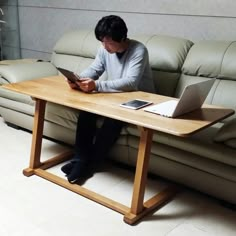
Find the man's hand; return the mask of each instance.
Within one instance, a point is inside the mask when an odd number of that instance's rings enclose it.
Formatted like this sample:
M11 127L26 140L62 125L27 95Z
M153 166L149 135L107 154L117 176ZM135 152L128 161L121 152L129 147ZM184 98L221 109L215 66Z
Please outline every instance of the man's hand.
M91 92L95 90L96 88L95 81L93 79L89 78L83 78L81 79L77 82L75 83L78 84L81 90L85 92Z
M79 88L80 90L79 85L77 85L77 84L70 81L71 80L66 79L67 82L72 89L76 89L79 90Z
M66 80L71 88L74 89L81 90L88 93L94 91L96 88L95 81L93 79L89 78L83 78L81 79L75 83L74 83L67 79Z

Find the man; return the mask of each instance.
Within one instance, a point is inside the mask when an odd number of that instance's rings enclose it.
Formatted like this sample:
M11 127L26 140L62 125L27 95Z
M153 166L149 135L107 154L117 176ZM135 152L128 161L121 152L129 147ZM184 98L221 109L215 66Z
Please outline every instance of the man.
M72 89L78 89L78 87L83 91L89 93L94 91L99 92L125 92L141 90L148 92L154 92L154 86L150 69L148 52L145 46L141 43L127 38L127 28L125 22L119 16L112 15L101 18L95 28L95 36L103 44L99 50L93 63L84 71L79 75L83 80L75 83L68 82ZM102 127L97 131L96 124L98 115L90 113L84 111L80 111L77 126L75 146L75 153L72 160L61 168L66 175L69 182L74 183L80 178L85 176L91 166L96 166L107 156L110 149L119 136L124 123L120 121L104 117ZM107 73L108 79L104 81L97 80L105 72Z

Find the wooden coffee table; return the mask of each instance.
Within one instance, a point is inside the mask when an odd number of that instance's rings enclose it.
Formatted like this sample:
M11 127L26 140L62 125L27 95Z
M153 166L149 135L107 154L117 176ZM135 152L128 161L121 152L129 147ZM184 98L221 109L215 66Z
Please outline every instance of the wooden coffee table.
M139 220L148 213L171 199L177 193L178 189L173 184L144 203L144 196L148 170L149 156L151 151L153 131L157 130L163 132L178 136L187 137L233 114L234 110L221 107L209 105L204 105L203 108L174 119L167 118L143 111L143 109L137 110L126 109L118 105L122 103L134 99L140 99L152 101L154 103L158 103L169 100L173 98L142 92L114 93L85 93L70 89L63 77L57 76L49 77L5 85L3 87L13 91L31 96L36 101L35 108L34 123L29 167L23 170L25 176L37 175L92 200L112 209L124 215L124 221L129 224L133 224ZM104 116L123 121L140 127L140 140L134 182L132 199L130 208L118 202L87 189L77 184L70 184L67 180L49 172L47 169L67 160L71 157L72 152L68 151L52 158L44 162L40 160L42 145L43 131L46 102L50 102L94 113Z

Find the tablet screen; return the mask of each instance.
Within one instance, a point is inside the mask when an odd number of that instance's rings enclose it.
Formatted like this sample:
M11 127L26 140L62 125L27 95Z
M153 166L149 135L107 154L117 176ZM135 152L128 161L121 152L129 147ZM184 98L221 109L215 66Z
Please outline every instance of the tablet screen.
M74 82L79 81L80 78L72 72L68 70L61 68L57 67L58 70L69 80L73 83L76 83Z

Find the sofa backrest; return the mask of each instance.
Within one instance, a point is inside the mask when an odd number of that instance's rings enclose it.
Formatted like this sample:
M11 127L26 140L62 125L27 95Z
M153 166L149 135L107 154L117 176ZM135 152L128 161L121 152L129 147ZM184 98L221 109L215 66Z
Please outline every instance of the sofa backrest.
M189 50L193 44L190 40L175 37L160 35L138 35L131 37L143 43L147 48L149 52L150 64L153 72L153 76L156 90L156 93L159 94L169 96L174 96L175 91L181 72L182 67Z
M55 66L66 68L70 70L75 72L79 72L87 67L92 62L95 57L100 44L95 38L92 30L82 30L78 31L71 31L66 33L59 39L54 47L52 56L51 61Z
M129 37L143 43L147 48L149 52L150 64L152 68L156 91L156 93L164 95L173 96L180 76L182 67L189 50L193 44L191 41L185 39L160 35L136 35ZM83 70L92 62L96 55L98 49L102 44L95 38L93 30L82 30L80 31L71 31L64 34L58 41L54 47L51 62L57 66L66 68L75 72L79 73ZM106 79L106 75L103 75L102 79Z
M222 106L230 108L236 110L236 53L236 41L213 41L203 40L205 41L196 42L190 49L182 68L182 72L176 91L175 96L179 96L183 89L187 84L193 83L199 81L205 80L209 78L217 78L205 102L209 104L213 104ZM229 117L230 120L236 117L236 115Z
M202 41L194 43L186 39L161 35L135 35L130 37L143 43L149 51L150 63L152 70L157 94L179 97L186 85L211 78L217 78L207 98L206 103L220 105L236 110L236 50L236 42L230 41ZM101 44L95 37L93 30L82 30L78 31L71 31L66 33L59 39L54 48L51 61L55 66L63 67L78 73L78 74L92 63ZM106 79L106 74L104 74L101 79ZM236 117L235 115L228 119Z

